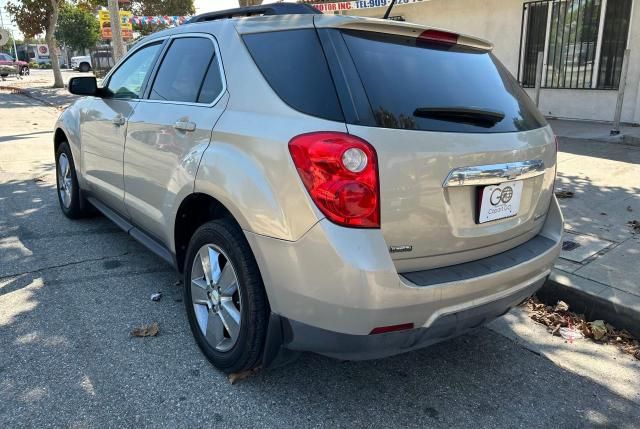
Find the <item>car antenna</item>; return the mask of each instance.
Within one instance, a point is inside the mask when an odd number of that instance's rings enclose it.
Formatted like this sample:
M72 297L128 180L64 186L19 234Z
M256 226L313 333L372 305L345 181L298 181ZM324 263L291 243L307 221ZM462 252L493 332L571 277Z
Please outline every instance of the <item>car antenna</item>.
M384 15L382 19L389 19L389 16L392 9L396 2L396 0L392 0Z

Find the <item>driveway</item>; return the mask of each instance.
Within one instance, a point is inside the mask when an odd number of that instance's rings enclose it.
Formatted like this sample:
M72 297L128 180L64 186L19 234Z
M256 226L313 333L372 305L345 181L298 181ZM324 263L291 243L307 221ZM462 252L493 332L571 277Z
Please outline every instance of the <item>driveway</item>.
M101 216L76 222L64 218L57 205L50 130L58 111L21 96L0 92L0 244L0 428L27 427L403 427L489 427L530 428L636 427L640 419L640 364L612 347L589 344L567 344L548 333L518 310L475 333L413 353L375 361L346 363L307 353L287 367L261 372L234 385L204 360L189 332L177 273ZM158 321L161 330L157 337L135 338L130 335L132 328ZM150 301L150 294L160 291L164 295L159 302Z

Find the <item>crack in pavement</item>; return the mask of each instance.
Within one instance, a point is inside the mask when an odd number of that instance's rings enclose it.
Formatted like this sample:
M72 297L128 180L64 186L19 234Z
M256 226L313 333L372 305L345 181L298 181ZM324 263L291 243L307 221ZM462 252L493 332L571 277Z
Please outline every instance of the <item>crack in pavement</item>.
M101 261L112 258L117 258L128 255L129 253L128 251L121 254L101 257L97 258L92 258L79 261L70 262L62 264L45 267L34 270L17 273L11 273L0 277L0 281L11 278L31 274L38 273L47 270L67 267L70 266L82 264L88 262L94 262Z

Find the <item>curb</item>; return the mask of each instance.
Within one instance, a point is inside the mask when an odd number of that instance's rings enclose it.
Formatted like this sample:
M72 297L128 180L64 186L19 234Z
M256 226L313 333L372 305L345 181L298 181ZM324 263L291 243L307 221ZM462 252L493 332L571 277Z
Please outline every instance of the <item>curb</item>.
M568 304L571 311L580 314L584 314L588 321L602 319L620 329L625 329L637 337L640 337L640 297L616 289L554 268L547 281L537 293L538 298L548 305L555 305L558 300L563 300Z

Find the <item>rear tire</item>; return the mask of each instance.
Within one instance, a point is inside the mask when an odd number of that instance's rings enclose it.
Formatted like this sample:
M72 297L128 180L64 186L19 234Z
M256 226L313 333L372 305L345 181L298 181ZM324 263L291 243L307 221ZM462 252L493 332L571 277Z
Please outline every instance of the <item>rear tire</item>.
M69 146L67 142L62 142L59 146L56 152L56 188L60 207L65 216L71 219L76 219L84 217L90 214L89 203L82 200L81 191L78 182L73 157Z
M89 64L85 63L81 63L83 64L80 64L79 69L80 72L86 72L90 71L91 68L90 68Z
M242 231L232 219L225 218L208 222L197 229L190 241L186 256L184 279L184 300L191 330L198 345L204 354L213 365L226 373L240 372L254 368L260 364L262 359L269 313L269 305L260 273L254 256Z
M27 66L23 66L20 71L20 73L22 76L26 76L30 74L30 71L28 67Z

